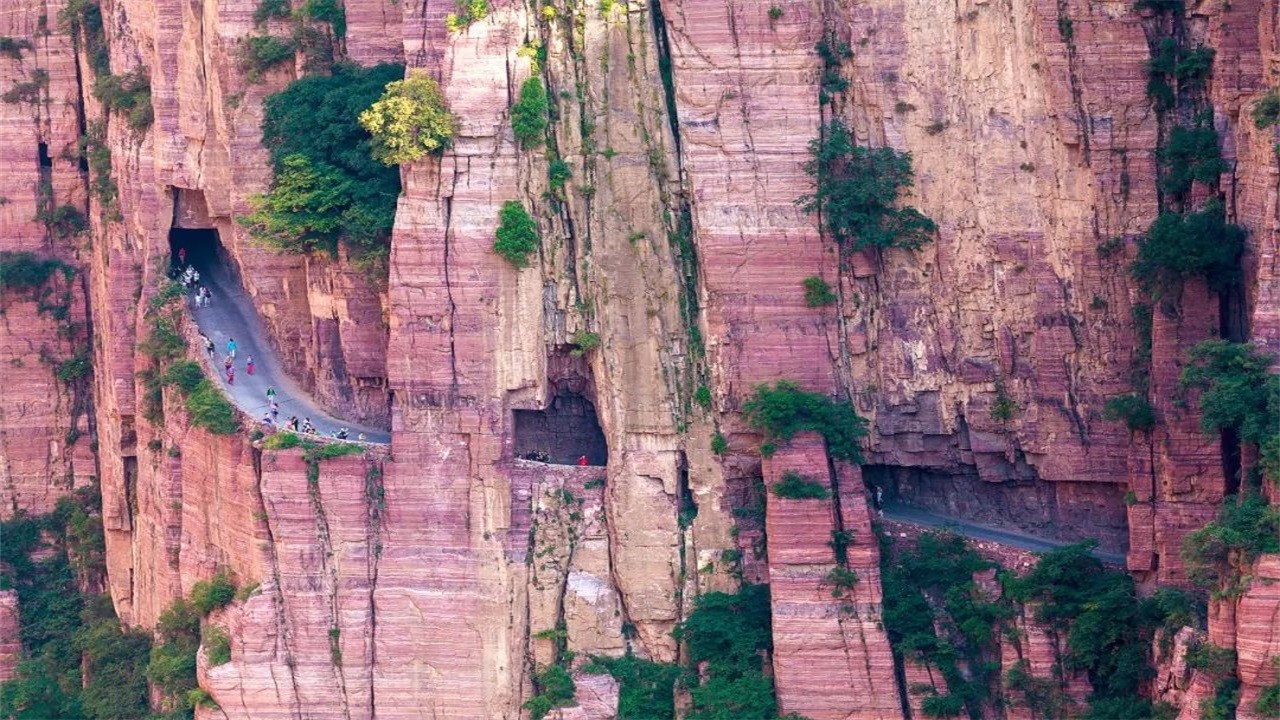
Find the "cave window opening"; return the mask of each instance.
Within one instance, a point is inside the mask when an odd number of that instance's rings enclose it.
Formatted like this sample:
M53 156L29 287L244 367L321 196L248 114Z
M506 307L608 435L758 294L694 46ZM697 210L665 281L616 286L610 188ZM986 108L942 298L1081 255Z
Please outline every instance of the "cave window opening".
M563 391L556 395L545 410L514 410L515 441L514 446L515 457L564 465L576 465L583 456L589 466L606 466L608 457L607 443L598 421L595 407L591 401L577 393Z
M49 153L48 144L44 142L40 142L38 145L39 167L44 168L52 168L53 164L52 158Z

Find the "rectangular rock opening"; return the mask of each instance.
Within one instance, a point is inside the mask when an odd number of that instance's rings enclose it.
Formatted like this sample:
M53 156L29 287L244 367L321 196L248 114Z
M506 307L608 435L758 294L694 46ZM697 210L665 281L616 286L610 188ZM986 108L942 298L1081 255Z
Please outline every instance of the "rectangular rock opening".
M608 457L607 443L597 417L595 405L582 395L562 389L544 410L514 410L515 457L557 464L585 464L595 466L606 466Z
M207 274L222 266L225 261L225 253L217 231L213 229L188 229L175 227L170 230L169 239L171 254L171 267L180 268L191 265L203 274Z
M990 482L982 480L976 469L968 466L954 471L889 465L865 465L862 475L873 496L880 490L887 510L891 515L895 507L920 510L942 518L1004 530L1050 541L1067 543L1096 538L1100 551L1124 554L1128 545L1127 517L1123 485L1103 482L1052 482L1035 479Z
M48 144L44 142L40 142L38 145L38 150L39 166L42 168L52 168L53 164L52 158L49 153Z

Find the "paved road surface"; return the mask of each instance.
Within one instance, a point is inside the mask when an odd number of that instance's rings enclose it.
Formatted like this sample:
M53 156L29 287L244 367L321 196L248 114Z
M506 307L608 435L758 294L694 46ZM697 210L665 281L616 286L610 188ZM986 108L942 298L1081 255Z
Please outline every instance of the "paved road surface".
M1071 543L1025 535L1012 531L968 523L957 519L936 515L927 511L895 503L885 502L884 518L921 526L945 528L964 536L980 540L995 542L1033 552L1044 553L1065 546ZM1123 566L1126 558L1121 554L1095 550L1092 554L1106 564Z
M292 414L301 420L309 415L319 434L329 437L339 428L346 427L350 430L350 439L355 440L361 431L369 442L390 443L389 433L338 419L327 413L284 372L278 358L266 340L266 334L249 298L240 286L221 265L197 264L202 282L209 287L214 299L209 307L196 308L189 294L188 306L200 330L215 343L214 364L218 380L237 406L255 420L260 420L270 407L265 394L268 387L275 387L280 411L279 422L283 425ZM221 371L228 341L233 336L237 344L234 385L228 385L225 374ZM255 359L254 375L247 374L245 361L250 354Z

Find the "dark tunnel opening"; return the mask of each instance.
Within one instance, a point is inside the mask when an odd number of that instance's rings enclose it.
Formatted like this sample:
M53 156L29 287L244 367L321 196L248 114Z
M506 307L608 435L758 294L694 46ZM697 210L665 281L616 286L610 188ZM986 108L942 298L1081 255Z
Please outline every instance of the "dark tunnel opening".
M562 390L545 410L514 410L515 439L514 450L516 457L566 465L578 464L580 458L585 457L589 466L606 466L608 457L607 444L597 418L595 407L590 400L576 393Z
M226 254L221 244L218 232L213 229L197 229L171 228L169 235L172 268L179 269L188 264L194 266L202 275L225 267Z

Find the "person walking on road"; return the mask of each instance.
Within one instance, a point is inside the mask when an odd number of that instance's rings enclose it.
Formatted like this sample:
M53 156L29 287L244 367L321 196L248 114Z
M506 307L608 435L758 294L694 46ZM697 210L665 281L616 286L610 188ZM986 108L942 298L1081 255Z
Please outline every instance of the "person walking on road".
M298 419L295 415L290 417L287 423L291 430L295 432L299 431L300 424Z
M234 385L234 373L235 375L234 366L228 368L227 373L228 385Z
M278 419L279 412L279 404L275 401L273 399L270 403L270 413L273 419Z
M186 253L185 247L180 247L178 250L178 257L180 265L185 265Z
M215 345L212 340L206 337L204 341L205 343L205 348L209 358L212 361L215 357Z
M235 358L237 347L237 345L234 338L229 338L227 344L227 349L229 357L233 359Z
M276 391L273 386L269 386L266 391L266 396L269 403L275 402L276 396Z
M247 355L246 364L247 373L250 375L254 375L254 361L252 355Z
M226 372L230 373L233 367L234 362L231 355L227 355L224 359L224 368Z

